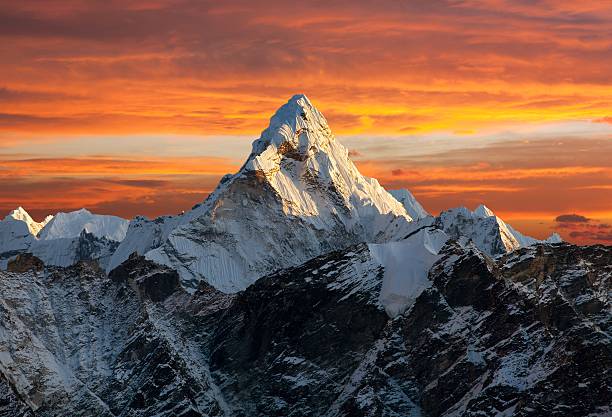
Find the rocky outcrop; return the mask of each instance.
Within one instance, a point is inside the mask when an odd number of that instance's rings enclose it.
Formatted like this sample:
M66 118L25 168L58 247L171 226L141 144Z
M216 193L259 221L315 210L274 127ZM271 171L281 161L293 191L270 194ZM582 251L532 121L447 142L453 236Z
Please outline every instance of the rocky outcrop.
M31 271L40 271L44 269L44 263L40 259L33 255L28 253L15 255L15 258L8 261L7 271L21 273Z
M179 278L177 272L168 268L155 264L134 252L125 262L110 272L109 277L112 281L119 283L126 283L130 285L138 292L140 296L155 302L163 301L180 289Z

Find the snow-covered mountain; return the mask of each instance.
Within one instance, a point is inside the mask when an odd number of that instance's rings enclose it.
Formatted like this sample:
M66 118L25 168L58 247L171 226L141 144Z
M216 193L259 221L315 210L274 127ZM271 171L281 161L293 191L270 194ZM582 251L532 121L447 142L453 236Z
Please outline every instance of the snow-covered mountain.
M359 242L380 242L394 239L411 231L411 218L402 205L373 179L362 176L348 156L348 150L335 139L324 117L304 95L295 95L273 115L269 126L253 144L252 152L238 173L224 177L214 193L192 213L177 221L179 225L170 233L162 246L145 254L148 259L177 269L185 286L195 288L202 278L222 291L232 292L244 289L260 276L273 270L298 264L315 256ZM163 238L163 226L150 226L140 226ZM122 252L114 264L129 254L121 248Z
M479 205L474 211L461 207L448 210L441 213L435 220L435 225L445 231L450 237L459 241L471 240L480 250L490 256L495 256L507 253L522 247L526 247L543 242L522 234L498 217L485 205ZM554 233L544 242L551 243L558 243L562 241L558 234Z
M413 220L419 220L431 216L416 199L412 193L407 189L399 189L395 190L389 190L389 193L395 198L403 205L407 212Z
M55 216L48 216L43 222L38 223L33 220L26 210L20 207L9 214L4 220L0 221L0 269L6 269L10 260L20 254L29 253L34 255L48 265L67 267L83 260L96 260L103 267L107 266L112 255L127 231L128 221L114 216L95 215L84 209L69 213L60 213Z
M9 259L20 253L32 253L48 265L68 266L80 260L95 259L110 272L135 252L178 271L185 286L195 288L202 279L226 293L244 289L259 277L274 270L298 264L319 255L360 242L377 243L402 240L421 228L431 226L443 230L446 236L464 243L472 242L487 255L495 256L540 242L516 231L483 205L472 211L462 207L443 212L436 218L431 217L407 189L386 192L375 180L362 176L348 157L348 151L334 137L324 117L304 95L297 95L279 109L270 121L270 125L254 143L252 153L238 173L224 177L209 198L186 213L149 220L139 216L130 221L113 216L96 215L84 209L68 213L59 213L38 224L20 207L0 222L0 267L5 268ZM560 242L559 235L553 235L546 242Z
M214 192L202 203L183 214L150 220L140 216L129 222L118 217L93 214L84 209L69 213L61 213L38 224L22 209L15 210L0 226L1 247L0 264L6 268L6 259L28 250L50 265L65 266L82 259L98 259L109 273L135 252L178 271L185 286L195 288L202 279L226 293L242 290L266 273L300 263L319 255L360 242L377 243L401 240L420 228L433 225L459 241L470 241L487 254L493 256L534 244L537 240L520 234L482 205L473 212L463 208L445 211L435 218L429 215L408 190L385 191L376 180L362 176L348 156L348 151L334 137L324 117L304 95L295 95L271 117L269 126L254 143L250 156L237 173L224 176Z
M23 214L26 210L18 209L13 211L2 220L0 222L0 269L6 268L7 263L10 258L28 249L35 238L27 222L22 219L26 218ZM26 217L31 219L29 215Z
M120 217L94 214L84 208L70 213L57 213L40 231L39 238L42 240L47 240L63 238L71 238L78 237L82 231L92 234L97 237L119 242L124 239L128 228L129 221Z

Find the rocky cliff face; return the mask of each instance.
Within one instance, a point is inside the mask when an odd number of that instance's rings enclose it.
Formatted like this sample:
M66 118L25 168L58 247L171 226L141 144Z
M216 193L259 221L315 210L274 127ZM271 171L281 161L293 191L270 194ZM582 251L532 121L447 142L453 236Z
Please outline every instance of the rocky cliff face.
M18 397L9 383L2 374L0 377L0 417L34 417L35 415L29 406Z
M603 246L539 245L514 252L493 261L473 246L464 248L449 240L429 274L430 283L403 314L390 318L379 298L386 273L365 243L317 258L302 265L264 277L244 291L228 296L203 283L192 295L181 289L176 272L134 256L107 278L99 268L83 263L67 269L49 268L42 272L0 273L0 352L0 413L13 410L38 416L88 415L141 416L297 416L606 415L609 411L611 351L610 280L612 273L612 249Z
M449 244L429 275L434 284L419 296L409 311L391 320L365 296L349 287L329 285L329 277L339 277L348 263L344 253L324 259L330 273L324 276L312 273L321 267L315 263L273 278L262 280L237 297L215 340L212 365L228 401L237 408L238 415L404 416L409 415L582 415L607 413L611 378L604 370L612 365L608 292L612 270L612 251L603 247L580 248L568 245L524 249L495 263L478 251ZM363 251L356 250L352 256L363 256Z
M180 317L163 308L163 302L178 278L175 272L143 262L133 266L138 276L119 271L109 280L94 263L81 263L69 268L47 268L44 272L0 273L0 353L0 373L13 391L5 396L6 409L29 409L37 416L143 416L212 415L223 407L216 393L215 385L207 374L208 364L203 352L198 348L198 341L206 337L197 329L191 334L192 340L182 340L177 329L189 330L196 320L191 318L183 327ZM156 289L165 288L169 292L150 292L151 283ZM0 384L0 393L7 392L5 385Z

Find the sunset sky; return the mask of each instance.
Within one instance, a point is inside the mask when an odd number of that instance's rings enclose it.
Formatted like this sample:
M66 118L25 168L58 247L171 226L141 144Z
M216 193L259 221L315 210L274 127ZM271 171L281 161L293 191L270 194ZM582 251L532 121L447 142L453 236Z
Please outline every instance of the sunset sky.
M387 188L408 187L431 213L461 205L471 208L482 202L522 232L543 238L555 230L571 242L612 244L612 1L421 0L415 1L255 1L110 0L0 1L0 214L21 205L40 220L46 214L86 207L92 211L123 216L172 214L187 209L207 196L222 175L237 170L274 111L295 93L305 93L326 117L339 140L348 147L361 173L375 177Z

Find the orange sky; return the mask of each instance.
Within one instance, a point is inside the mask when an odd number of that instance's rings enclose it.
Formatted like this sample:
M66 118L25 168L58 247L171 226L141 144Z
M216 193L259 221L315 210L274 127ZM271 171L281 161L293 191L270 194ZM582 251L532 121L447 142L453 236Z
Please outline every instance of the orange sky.
M20 204L37 215L80 207L131 217L136 214L157 215L188 209L207 195L223 173L235 171L249 151L248 141L258 135L275 109L296 93L305 92L327 117L334 132L351 150L360 169L390 188L408 186L431 212L462 204L472 207L482 201L524 231L541 237L557 229L566 239L580 243L612 243L612 23L612 1L462 1L231 1L215 2L176 0L125 1L0 1L0 211L7 211ZM557 216L578 213L577 221L553 221Z

